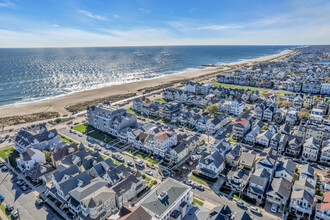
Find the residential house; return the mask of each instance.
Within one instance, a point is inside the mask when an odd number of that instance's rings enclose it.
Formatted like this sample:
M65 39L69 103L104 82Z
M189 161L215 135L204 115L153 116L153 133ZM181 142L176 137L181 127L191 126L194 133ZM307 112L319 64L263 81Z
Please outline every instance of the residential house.
M297 136L291 135L289 135L288 140L288 146L286 148L286 153L294 156L295 157L299 157L301 151L303 138Z
M192 203L193 198L193 194L190 186L178 181L171 178L168 178L160 184L138 202L137 204L144 208L152 217L152 219L166 220L169 219L182 219L186 215L188 210Z
M76 153L78 151L78 147L76 143L72 143L70 144L66 144L64 145L59 149L55 152L51 153L51 163L53 166L53 167L57 168L61 160L67 156ZM80 144L83 145L82 143ZM85 146L81 146L83 147Z
M266 200L270 205L275 204L278 206L278 210L279 212L283 212L286 205L289 200L291 192L291 182L286 179L281 177L276 177L278 178L273 178L272 182L266 194Z
M309 164L304 164L300 166L300 171L299 180L306 180L310 183L315 187L317 182L317 176L315 174L314 168Z
M296 168L296 163L294 162L290 159L281 159L279 162L275 171L275 177L279 177L283 178L287 180L291 183L295 174Z
M322 143L322 145L320 157L320 162L322 163L326 163L324 164L330 165L330 139L327 140Z
M261 169L261 168L265 169L270 173L270 177L272 178L276 168L277 162L277 156L276 154L270 146L269 148L265 148L260 154L258 160L258 161L256 164L256 169Z
M239 163L240 167L244 168L248 170L252 170L253 171L255 167L256 157L257 156L253 153L249 152L242 152L242 153L240 157L240 161Z
M30 127L20 129L15 135L14 142L14 149L20 153L29 148L33 148L38 149L42 151L45 150L49 150L51 146L56 145L61 142L61 138L56 130L57 129L48 130L45 122L40 124L34 125L28 126Z
M180 111L180 103L179 103L175 101L171 101L173 102L163 103L160 110L160 117L167 120L171 120L173 114Z
M294 109L291 109L291 107L287 113L286 118L286 123L290 125L295 125L297 121L298 117L298 111Z
M314 139L316 138L310 137L312 138L307 139L304 144L303 147L302 158L303 160L307 160L316 162L318 159L318 157L320 149L320 144Z
M232 188L230 189L233 191L239 192L243 192L249 181L252 174L252 171L244 168L243 169L238 167L234 167L227 173L226 185Z
M162 157L165 157L166 152L170 149L169 148L177 144L177 135L174 131L168 130L164 131L163 131L155 135L154 134L152 146L153 148L153 153Z
M122 207L119 213L119 217L120 216L117 220L134 220L139 219L148 220L152 220L152 219L151 215L146 212L144 208L140 206L135 206L133 207Z
M197 169L199 173L208 177L216 179L220 173L225 169L225 162L224 158L220 153L219 151L215 151L211 154L209 154L205 152L202 155L199 161L199 163Z
M330 219L330 192L325 192L323 195L322 201L316 204L315 213L314 219L319 220L325 220Z
M31 148L28 148L22 152L17 160L17 167L23 172L27 171L31 169L37 165L37 164L41 164L46 163L46 161L45 154L39 150Z
M248 131L250 128L250 123L247 119L243 118L237 118L233 123L233 138L236 139L242 139Z
M289 208L290 212L299 217L310 219L312 215L314 203L314 198L307 190L303 189L297 189L299 190L293 189L291 195Z
M272 133L268 130L266 131L264 131L258 135L257 135L256 139L256 143L265 147L268 147L269 145L269 143L272 137Z
M245 108L245 102L241 99L237 99L235 100L230 104L232 104L231 107L231 112L232 114L237 116L243 113L243 112Z
M226 163L229 167L234 167L238 166L238 165L240 161L241 150L242 150L239 144L236 145L229 150L225 155L225 159Z
M264 194L268 186L268 184L271 178L271 174L265 169L263 168L259 168L261 169L256 169L252 175L250 180L249 182L249 186L247 189L247 196L248 196L253 199L255 199L259 204L264 198Z

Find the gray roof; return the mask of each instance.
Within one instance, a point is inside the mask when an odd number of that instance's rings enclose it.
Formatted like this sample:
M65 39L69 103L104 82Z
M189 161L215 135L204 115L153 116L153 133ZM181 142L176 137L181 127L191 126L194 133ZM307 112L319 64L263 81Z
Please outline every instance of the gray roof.
M241 211L239 212L234 216L233 220L252 220L251 216L245 211Z
M79 187L83 187L91 182L91 179L87 172L86 171L70 178L66 181L63 182L59 184L59 186L64 194L65 195L71 191L72 190L78 187L79 183L80 184L82 185Z
M118 196L122 195L122 194L130 189L134 183L136 184L140 182L140 181L135 175L131 174L129 176L114 186L113 185L112 189ZM139 173L138 171L137 173Z
M294 176L295 171L296 167L296 163L290 159L284 159L280 161L279 161L278 165L276 169L276 172L281 172L279 171L285 170L290 176Z
M56 181L56 182L60 183L63 178L65 175L72 176L80 172L79 171L79 170L77 166L75 165L72 166L62 171L54 173L53 176Z
M252 176L250 180L250 184L251 183L261 186L261 187L265 187L267 183L270 178L270 174L266 169L262 168L258 169L256 169Z
M144 197L140 203L141 206L146 209L158 216L162 216L174 203L178 201L178 199L190 190L191 190L191 187L171 178L167 178L167 179L150 192L149 194ZM162 200L158 197L162 192L166 192L166 194L163 198Z
M305 164L301 165L300 169L300 173L303 174L304 174L312 178L314 178L314 168L308 164Z
M201 157L199 163L208 164L214 164L214 166L218 168L225 162L224 159L219 152L220 151L215 151L211 154L206 153L208 152L204 152Z
M291 199L296 199L303 198L312 206L313 206L314 200L313 196L305 190L293 190L292 192Z
M26 150L22 152L22 156L24 161L28 161L32 160L33 155L37 152L42 152L36 149L28 148Z
M274 195L275 195L281 198L285 198L288 199L290 195L291 189L291 183L287 180L283 178L273 178L273 180L270 187L269 188L267 194Z

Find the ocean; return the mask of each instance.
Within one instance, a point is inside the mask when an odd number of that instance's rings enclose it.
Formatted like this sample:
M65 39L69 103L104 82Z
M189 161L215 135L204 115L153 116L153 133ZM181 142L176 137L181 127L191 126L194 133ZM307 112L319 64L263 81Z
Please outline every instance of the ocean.
M287 49L293 48L296 46L152 46L148 47L106 47L84 48L44 48L0 49L0 106L17 104L42 100L85 90L99 88L112 85L141 80L197 69L201 69L203 64L223 64L275 54Z

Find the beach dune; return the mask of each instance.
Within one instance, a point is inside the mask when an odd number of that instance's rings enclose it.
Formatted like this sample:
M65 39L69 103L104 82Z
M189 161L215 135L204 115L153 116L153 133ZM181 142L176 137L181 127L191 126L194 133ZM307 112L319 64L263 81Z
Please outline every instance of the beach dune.
M135 93L144 88L156 86L178 80L184 80L200 78L207 75L219 73L223 71L226 71L237 68L243 65L248 65L255 64L259 62L269 61L282 58L293 53L293 50L286 50L281 53L269 56L227 64L219 66L213 67L181 73L168 75L162 77L116 85L91 90L87 90L43 101L22 104L14 106L8 106L0 107L0 117L7 117L11 116L29 114L43 112L57 112L61 114L68 114L68 112L65 108L70 105L78 103L107 97L120 94Z

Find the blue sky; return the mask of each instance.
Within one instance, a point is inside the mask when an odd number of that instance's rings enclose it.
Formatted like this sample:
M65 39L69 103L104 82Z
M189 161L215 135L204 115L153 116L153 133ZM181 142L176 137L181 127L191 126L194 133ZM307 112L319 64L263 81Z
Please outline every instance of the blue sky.
M324 0L236 0L123 0L0 0L0 47L66 47L89 46L182 45L280 45L330 44L330 0Z

